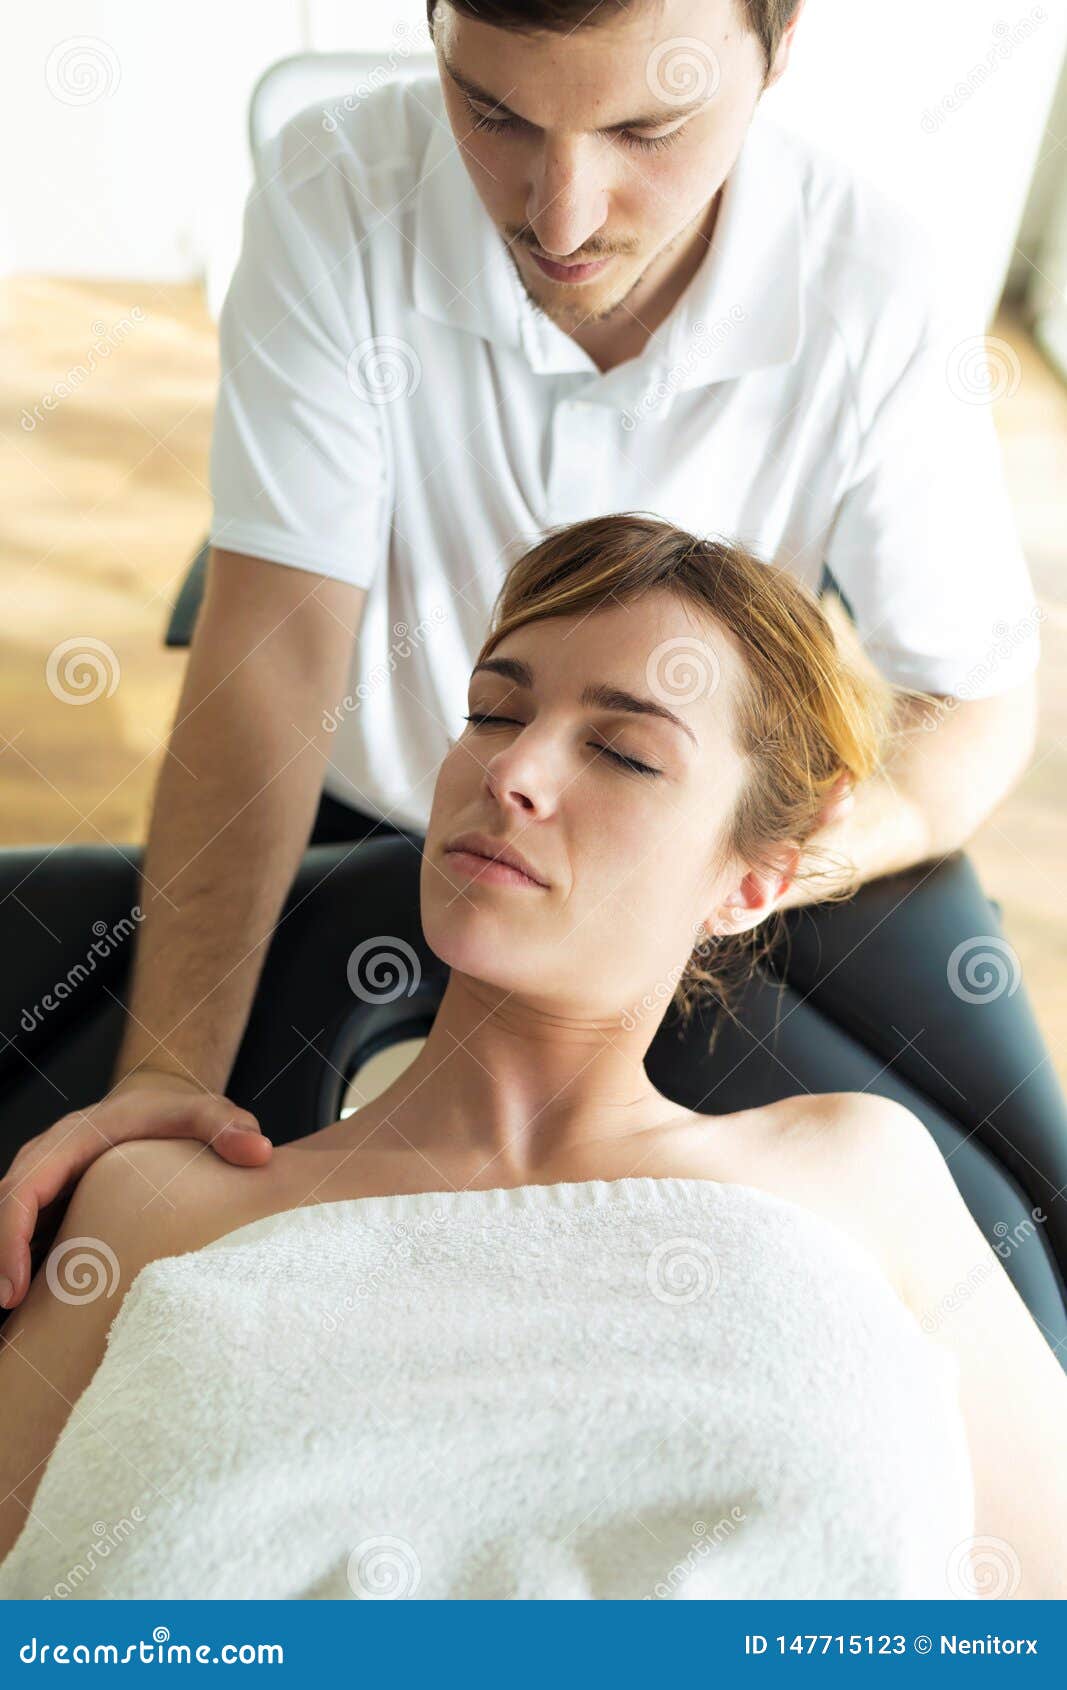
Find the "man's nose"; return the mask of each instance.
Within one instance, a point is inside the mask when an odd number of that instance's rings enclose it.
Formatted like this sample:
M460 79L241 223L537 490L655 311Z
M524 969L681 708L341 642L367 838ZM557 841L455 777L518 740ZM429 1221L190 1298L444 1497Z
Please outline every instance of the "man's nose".
M544 254L564 259L576 252L603 226L607 216L608 194L598 156L602 150L594 137L584 141L550 141L541 149L535 165L527 202L527 220Z

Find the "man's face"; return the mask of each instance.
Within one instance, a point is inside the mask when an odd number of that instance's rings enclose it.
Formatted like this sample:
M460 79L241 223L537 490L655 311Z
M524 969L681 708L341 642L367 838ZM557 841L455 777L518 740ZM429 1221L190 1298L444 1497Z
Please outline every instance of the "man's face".
M762 44L743 23L735 0L658 0L633 4L607 22L565 33L543 32L533 36L489 26L455 12L446 0L435 11L435 45L449 119L475 188L503 238L529 297L567 333L616 313L646 275L651 287L669 273L672 253L695 234L736 158L766 79ZM775 79L784 64L787 40L773 70Z

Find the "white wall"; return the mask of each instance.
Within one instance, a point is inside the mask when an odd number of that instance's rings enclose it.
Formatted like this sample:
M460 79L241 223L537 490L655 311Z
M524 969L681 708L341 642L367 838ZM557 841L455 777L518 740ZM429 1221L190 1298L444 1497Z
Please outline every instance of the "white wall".
M17 6L5 20L5 50L0 57L0 138L5 166L6 250L1 257L7 271L183 281L200 275L222 221L229 221L245 179L245 112L253 80L267 62L300 49L303 8L294 0L255 0L251 6L188 0L177 6L158 0L49 0L45 6Z
M935 235L947 280L962 305L990 316L1002 289L1067 47L1067 0L894 0L808 0L797 34L790 72L765 98L768 112L846 155L861 169L907 205Z
M353 4L353 0L307 0L307 13L312 47L317 51L387 49L397 37L410 31L420 35L420 44L428 46L425 24L425 0L376 0Z
M412 31L424 32L424 0L261 0L242 6L188 0L180 9L152 0L52 0L47 8L17 8L0 77L0 140L8 160L7 231L0 235L0 265L9 270L181 280L209 274L215 309L236 254L243 198L250 180L245 135L247 100L258 73L277 58L301 50L369 49L387 56ZM766 97L768 111L846 155L929 224L963 303L989 313L1002 286L1067 44L1067 0L893 0L807 0L789 73ZM78 56L57 51L65 42L93 38Z
M1017 235L1007 285L1014 295L1024 297L1040 282L1041 253L1049 238L1051 225L1062 222L1064 203L1067 199L1067 60L1065 60L1052 106L1046 117L1040 150L1026 205Z

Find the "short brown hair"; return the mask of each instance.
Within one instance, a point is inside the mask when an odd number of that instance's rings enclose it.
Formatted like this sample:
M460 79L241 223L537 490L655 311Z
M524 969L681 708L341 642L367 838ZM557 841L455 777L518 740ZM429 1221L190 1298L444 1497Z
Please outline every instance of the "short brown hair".
M588 613L605 604L624 604L656 589L666 589L724 628L739 649L748 680L734 706L734 744L748 765L747 780L711 858L723 866L733 860L769 869L776 848L791 842L803 848L818 830L826 795L843 772L857 784L882 769L892 721L895 689L873 670L865 674L846 656L816 595L795 577L725 540L702 538L643 512L623 512L555 527L511 565L495 602L489 632L475 662L483 662L510 632L544 618ZM697 944L673 998L684 1022L702 999L713 999L728 1008L732 986L748 976L782 933L780 912L754 931ZM845 866L819 846L802 849L795 880ZM846 884L830 896L848 897L852 889Z
M610 13L628 9L634 4L647 4L650 0L446 0L459 13L495 27L526 33L545 31L567 32L609 21ZM766 68L769 72L785 29L795 13L799 0L735 0L745 24L757 37L763 50ZM432 34L433 14L437 0L427 0L427 22Z

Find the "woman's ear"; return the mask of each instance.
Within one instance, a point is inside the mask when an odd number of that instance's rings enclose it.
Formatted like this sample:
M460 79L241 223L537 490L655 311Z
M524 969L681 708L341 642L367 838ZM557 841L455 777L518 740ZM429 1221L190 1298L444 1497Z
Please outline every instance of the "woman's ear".
M779 848L765 869L750 868L724 899L707 924L709 933L720 935L751 930L767 917L790 888L800 856L800 847L790 844Z
M826 797L819 818L819 829L827 828L839 821L854 807L854 785L851 775L846 771L838 776Z

